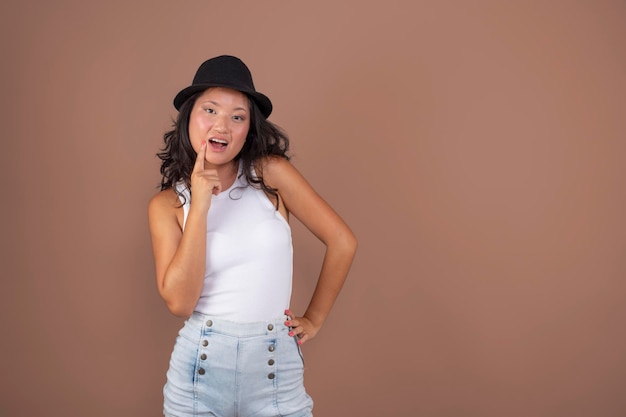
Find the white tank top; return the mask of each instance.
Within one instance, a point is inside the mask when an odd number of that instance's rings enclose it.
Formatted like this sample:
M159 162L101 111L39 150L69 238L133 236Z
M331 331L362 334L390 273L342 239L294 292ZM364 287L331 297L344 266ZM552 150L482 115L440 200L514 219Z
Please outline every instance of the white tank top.
M238 322L262 321L281 316L289 306L292 287L293 252L290 226L263 191L250 186L247 182L240 166L238 176L232 186L213 197L207 216L207 234L206 267L203 289L194 311ZM189 189L179 183L175 188L185 196L183 230L187 219L190 203Z

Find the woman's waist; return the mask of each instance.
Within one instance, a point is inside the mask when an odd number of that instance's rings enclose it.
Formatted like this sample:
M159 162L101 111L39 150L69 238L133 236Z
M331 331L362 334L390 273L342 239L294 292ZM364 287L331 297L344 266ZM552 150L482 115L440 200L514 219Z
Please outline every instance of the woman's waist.
M201 313L196 311L186 320L186 327L190 327L199 330L203 333L218 333L224 335L229 335L235 337L254 337L270 335L285 331L289 329L284 323L289 318L284 314L279 315L271 318L253 321L235 321L227 318Z

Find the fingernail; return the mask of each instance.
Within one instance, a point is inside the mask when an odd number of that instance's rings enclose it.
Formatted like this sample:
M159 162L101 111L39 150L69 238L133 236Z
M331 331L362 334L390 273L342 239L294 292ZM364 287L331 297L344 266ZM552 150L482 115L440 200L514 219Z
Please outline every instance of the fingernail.
M300 345L304 342L302 340L298 340L297 343L299 345Z
M294 336L293 332L289 332L288 334L291 338L292 337Z
M290 326L290 322L288 321L286 321L285 324L286 326Z

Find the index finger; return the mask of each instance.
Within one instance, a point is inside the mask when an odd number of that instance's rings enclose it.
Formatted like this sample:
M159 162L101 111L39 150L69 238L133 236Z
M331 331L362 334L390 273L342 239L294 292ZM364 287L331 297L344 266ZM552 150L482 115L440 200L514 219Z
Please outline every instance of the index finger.
M198 172L204 170L205 166L204 164L205 160L206 152L206 142L202 141L200 149L197 154L197 157L195 162L194 167L192 172Z

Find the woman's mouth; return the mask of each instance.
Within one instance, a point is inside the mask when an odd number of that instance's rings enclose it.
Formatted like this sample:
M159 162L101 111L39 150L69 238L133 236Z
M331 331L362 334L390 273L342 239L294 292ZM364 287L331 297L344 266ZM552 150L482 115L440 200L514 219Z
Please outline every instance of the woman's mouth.
M210 143L212 149L217 150L221 150L225 149L228 144L228 142L224 140L212 138L210 139L209 140L209 145Z

